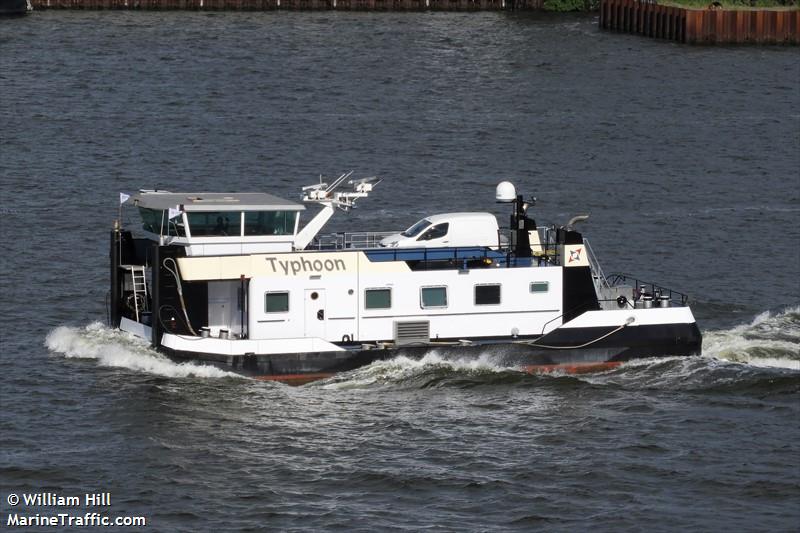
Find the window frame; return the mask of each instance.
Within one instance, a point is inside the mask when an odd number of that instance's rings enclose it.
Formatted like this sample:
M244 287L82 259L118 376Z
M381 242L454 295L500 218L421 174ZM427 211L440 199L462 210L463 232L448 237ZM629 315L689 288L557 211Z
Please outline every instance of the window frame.
M421 309L443 309L448 308L449 304L448 291L448 286L444 285L437 285L435 286L428 286L420 287L420 305ZM426 290L430 290L433 289L444 289L444 305L425 305L425 297L424 295Z
M265 210L247 210L242 212L242 228L243 236L248 237L261 237L266 236L271 237L275 236L280 237L290 236L295 234L296 220L295 212L290 210ZM270 232L263 231L271 217L272 226ZM276 232L277 228L281 230ZM255 222L253 218L257 219Z
M228 211L207 211L191 210L185 212L189 230L189 234L194 238L218 238L241 237L243 226L243 211L238 210ZM199 217L206 217L207 221L209 216L220 218L224 215L228 222L228 231L226 235L215 233L216 227L209 232L206 229L212 226L209 224L199 224ZM198 228L204 229L198 235Z
M401 233L402 236L409 238L417 237L428 228L434 224L426 218L418 221L408 228Z
M392 308L392 287L375 287L373 288L366 288L364 291L364 310L383 310ZM388 302L388 306L382 307L372 307L368 306L368 300L367 293L372 292L382 292L387 290L389 295Z
M478 284L474 285L474 305L477 306L498 305L502 305L502 284L498 283L485 283L483 284ZM482 287L497 287L497 301L487 302L478 302L478 289Z
M545 294L549 293L549 281L535 281L529 283L529 294ZM534 285L544 286L544 290L534 290Z
M430 240L445 238L449 233L449 222L441 222L443 223L434 224L425 230L416 240L419 241L432 241ZM444 232L442 235L434 236L430 236L433 232L442 227L444 227Z
M145 208L140 206L138 207L142 230L153 234L160 235L163 226L164 214L163 210L159 210L150 208ZM157 222L157 227L153 224L150 222Z
M284 313L288 313L290 310L290 291L265 291L264 304L264 312L267 314ZM280 295L278 294L286 295L286 310L268 310L268 304L267 300L270 295Z
M188 236L184 219L183 218L183 213L178 217L169 220L167 211L150 208L146 208L138 206L139 215L142 222L141 227L143 231L157 235L183 238ZM155 222L155 225L149 223L148 220Z

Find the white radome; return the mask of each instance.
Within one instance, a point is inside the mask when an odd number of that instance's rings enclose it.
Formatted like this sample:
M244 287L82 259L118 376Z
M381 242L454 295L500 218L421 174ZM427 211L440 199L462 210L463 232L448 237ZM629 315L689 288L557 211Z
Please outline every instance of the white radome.
M511 182L507 181L503 181L498 184L496 188L496 201L501 202L513 202L516 198L516 193L515 186Z

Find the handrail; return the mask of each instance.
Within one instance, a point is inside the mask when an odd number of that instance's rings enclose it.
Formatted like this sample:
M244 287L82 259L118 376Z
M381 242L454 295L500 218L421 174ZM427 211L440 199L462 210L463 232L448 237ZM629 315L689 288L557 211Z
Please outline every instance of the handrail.
M599 288L610 288L609 282L604 274L599 262L590 244L588 239L584 237L583 241L587 254L587 258L590 265L590 268L593 274L593 279L599 283Z
M369 260L386 261L415 261L422 264L427 271L429 263L445 261L461 262L466 270L468 261L482 260L487 266L502 258L502 254L487 247L474 247L430 248L399 248L393 247L372 249L365 252Z
M663 296L667 295L671 301L679 297L682 306L686 306L690 298L685 293L662 286L652 282L643 281L629 274L621 273L615 273L607 278L610 287L614 287L630 281L634 283L633 289L634 293L634 300L644 295L654 295L659 294Z
M318 250L331 249L359 249L378 248L381 239L399 232L340 232L317 236L307 249L313 248Z

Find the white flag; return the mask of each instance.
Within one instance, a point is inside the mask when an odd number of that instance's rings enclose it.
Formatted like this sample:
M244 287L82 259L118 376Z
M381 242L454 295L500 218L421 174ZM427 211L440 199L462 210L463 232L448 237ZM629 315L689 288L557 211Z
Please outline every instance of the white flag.
M170 220L180 215L181 213L180 208L181 207L177 206L174 208L170 207L169 210L168 216Z
M120 201L120 205L125 203L130 197L130 195L120 192L119 195Z

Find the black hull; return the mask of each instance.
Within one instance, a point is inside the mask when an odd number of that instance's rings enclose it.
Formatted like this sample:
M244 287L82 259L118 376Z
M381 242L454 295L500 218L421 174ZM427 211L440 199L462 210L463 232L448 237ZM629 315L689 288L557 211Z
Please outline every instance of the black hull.
M0 16L16 16L28 14L28 6L26 0L0 0Z
M563 371L568 372L584 372L608 369L629 360L656 357L700 355L702 338L697 324L669 324L624 328L599 341L593 342L618 328L577 328L557 330L537 339L525 340L498 340L463 346L442 342L438 344L381 349L362 349L361 345L348 347L345 351L279 354L263 354L229 355L171 350L163 346L159 350L176 360L190 360L214 365L230 371L262 379L299 383L325 378L341 372L350 371L377 361L403 356L417 359L434 350L445 359L468 359L489 354L498 365L530 372Z

